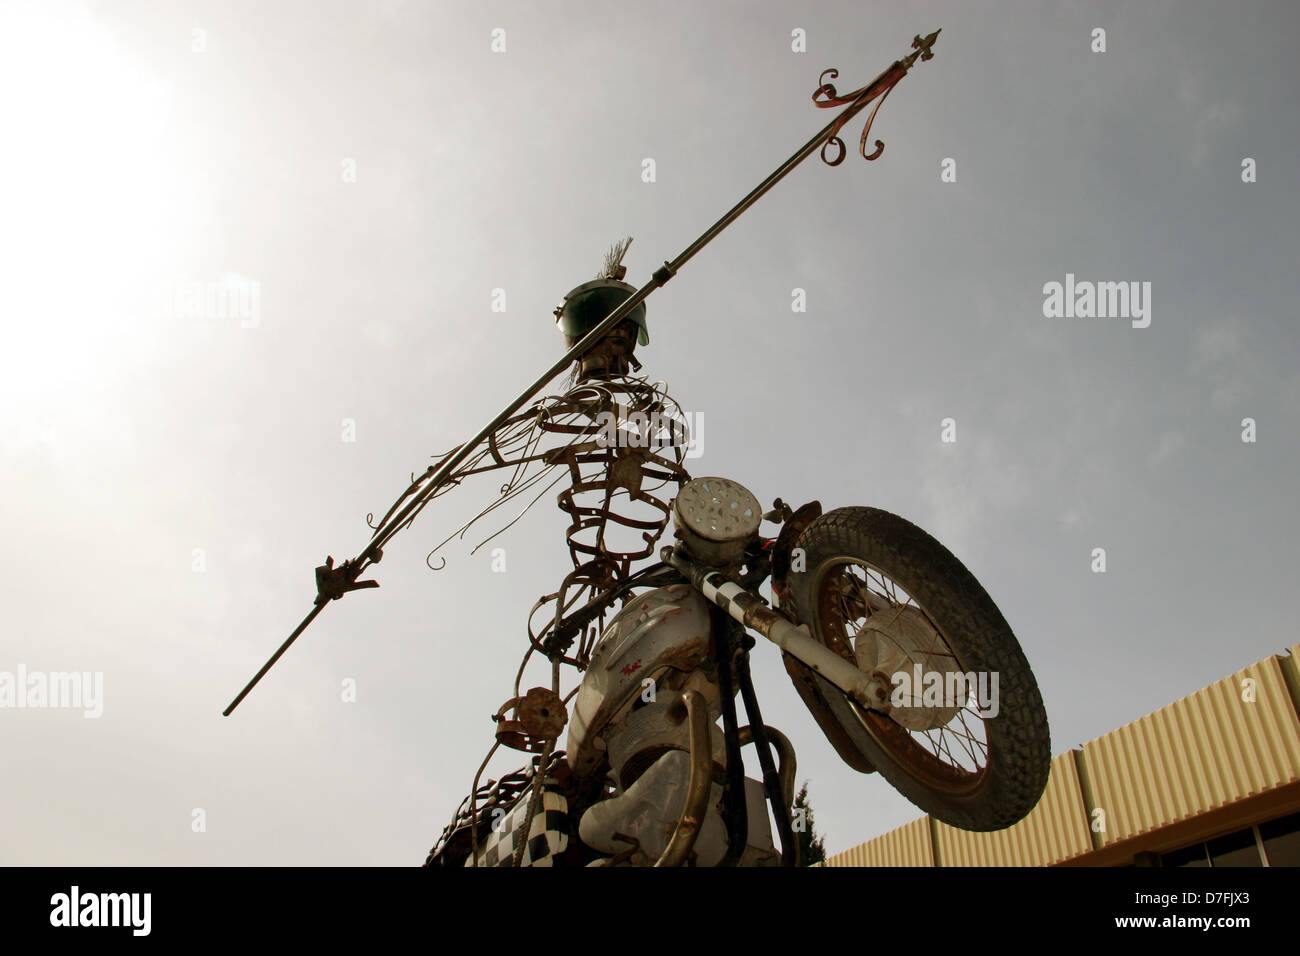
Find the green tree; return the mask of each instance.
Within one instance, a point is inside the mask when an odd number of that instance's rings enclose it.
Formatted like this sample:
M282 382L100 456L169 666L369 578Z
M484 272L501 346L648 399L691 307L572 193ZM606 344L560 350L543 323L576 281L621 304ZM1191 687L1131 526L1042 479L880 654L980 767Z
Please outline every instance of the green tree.
M793 804L792 823L800 852L800 860L803 866L809 866L825 860L824 837L818 836L814 827L813 811L808 801L808 784L805 780L798 793Z

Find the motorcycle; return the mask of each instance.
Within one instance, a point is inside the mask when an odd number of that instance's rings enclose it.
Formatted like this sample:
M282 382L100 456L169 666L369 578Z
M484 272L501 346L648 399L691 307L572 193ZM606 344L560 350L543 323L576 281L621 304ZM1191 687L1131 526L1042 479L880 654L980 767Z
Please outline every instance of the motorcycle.
M498 738L519 749L539 751L531 766L480 787L467 797L427 858L425 866L659 866L800 865L794 804L795 752L786 736L763 721L750 674L751 630L777 645L794 686L838 756L859 773L878 773L920 809L945 824L972 831L998 830L1018 822L1036 805L1046 785L1050 759L1049 731L1041 695L1022 648L995 604L963 564L929 534L897 515L864 506L823 512L817 501L793 510L778 498L765 514L752 492L728 478L704 477L687 482L671 505L675 543L661 550L660 562L633 575L567 618L555 640L574 635L621 600L623 605L604 628L568 712L565 699L540 686L509 702L498 716ZM754 745L762 778L746 777L741 749ZM780 525L774 538L759 534L763 520ZM739 726L736 694L740 694L749 723ZM770 579L770 603L757 589ZM553 747L567 727L564 751Z
M850 507L823 513L817 501L792 510L778 499L765 514L752 492L720 476L685 481L670 506L641 492L642 458L598 452L610 473L588 481L578 467L591 449L534 453L533 431L556 423L539 407L517 414L541 389L565 371L599 372L596 352L624 320L638 327L600 358L605 373L627 376L611 355L639 368L631 342L646 344L643 303L732 222L815 151L829 167L845 160L842 128L873 103L857 151L869 162L881 156L883 142L866 152L872 125L883 100L917 62L933 59L938 30L912 40L911 51L857 91L838 93L836 68L823 71L811 99L819 109L842 108L837 116L648 281L598 308L605 318L565 329L567 352L479 432L412 480L357 558L317 567L315 606L223 712L227 717L329 603L379 582L358 577L382 558L384 546L435 498L471 473L537 462L552 468L567 460L574 484L558 501L572 519L568 544L575 565L557 594L553 624L529 643L553 664L553 685L516 693L497 715L497 739L478 775L499 745L535 754L530 766L472 789L426 860L426 865L797 865L800 861L792 810L796 754L788 739L762 719L750 674L751 630L776 644L799 695L840 757L859 773L879 773L922 810L951 826L977 831L1002 829L1024 818L1046 786L1050 757L1049 733L1041 696L1021 647L997 607L966 568L938 542L903 518L874 508ZM611 561L606 549L574 539L613 519L606 506L616 487L660 509L655 520L624 520L646 546ZM565 302L622 284L624 243L614 249L598 279L575 288ZM650 556L670 509L677 539L653 566L631 574L631 561ZM582 681L567 698L558 696L561 662L581 668ZM762 779L746 777L741 749L754 745ZM572 494L605 490L605 506L579 507ZM572 584L589 601L574 610L566 602ZM781 527L775 538L759 534L764 519ZM749 723L740 727L735 696L741 696ZM586 438L585 425L550 429ZM675 480L686 473L670 467L654 479ZM564 653L580 632L584 637L575 658ZM613 397L579 404L597 408L620 403ZM517 472L497 504L519 490ZM621 600L610 622L587 631ZM655 397L643 381L632 392ZM770 602L757 590L770 579Z

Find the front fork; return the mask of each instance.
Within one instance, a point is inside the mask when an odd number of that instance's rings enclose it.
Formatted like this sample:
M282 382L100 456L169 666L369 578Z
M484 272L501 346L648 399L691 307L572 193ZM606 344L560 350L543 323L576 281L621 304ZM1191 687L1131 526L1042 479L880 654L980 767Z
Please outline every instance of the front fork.
M662 560L680 572L712 603L735 621L757 631L867 708L888 713L892 689L891 678L882 672L868 674L813 638L806 624L796 625L765 605L759 596L696 562L679 547L665 547L661 553Z
M741 748L732 681L737 680L762 770L765 790L776 823L782 849L782 866L798 866L800 855L790 819L790 795L784 792L781 774L773 763L769 730L763 722L750 675L748 650L755 644L744 629L753 628L865 706L882 711L889 710L892 684L885 673L868 674L813 639L806 625L796 625L765 605L760 597L717 572L698 564L680 548L665 547L661 554L663 561L678 570L715 606L710 610L717 643L718 678L727 752L727 780L722 800L728 835L728 851L720 865L735 865L744 851L748 829Z
M717 671L726 743L727 779L723 794L723 807L728 835L728 850L719 866L733 866L738 862L747 844L748 825L741 746L732 681L734 670L749 723L748 729L757 750L767 799L772 808L781 845L783 866L799 866L799 851L790 820L790 794L781 773L773 763L769 730L763 721L750 675L748 650L754 643L742 626L715 607L711 613L717 653ZM783 754L782 765L793 758Z

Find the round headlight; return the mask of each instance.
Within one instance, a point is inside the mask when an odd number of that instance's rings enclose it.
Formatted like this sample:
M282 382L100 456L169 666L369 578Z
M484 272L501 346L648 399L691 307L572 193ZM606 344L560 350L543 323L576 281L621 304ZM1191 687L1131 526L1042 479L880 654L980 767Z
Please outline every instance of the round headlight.
M701 539L706 551L712 551L709 545L739 543L741 547L757 533L762 519L761 507L756 497L739 483L720 477L705 477L691 480L680 491L674 503L675 525L690 547L693 536ZM739 552L729 549L738 557Z

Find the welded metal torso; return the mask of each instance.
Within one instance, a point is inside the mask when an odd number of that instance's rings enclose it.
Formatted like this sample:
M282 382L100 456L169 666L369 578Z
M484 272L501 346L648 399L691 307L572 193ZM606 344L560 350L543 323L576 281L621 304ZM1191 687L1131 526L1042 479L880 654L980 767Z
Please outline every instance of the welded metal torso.
M558 620L570 609L626 579L635 563L651 557L669 521L671 501L689 476L683 465L689 437L685 417L663 386L643 378L622 376L578 383L562 395L543 398L501 426L483 450L454 475L452 484L481 471L512 469L510 480L501 486L499 499L446 540L459 535L488 513L541 486L524 510L557 485L556 502L569 519L564 541L572 566L555 591L540 599L528 616L530 646L542 651ZM598 633L584 633L562 656L563 663L585 668ZM558 649L552 641L545 649L548 655Z
M446 540L523 494L530 506L557 485L556 502L570 520L564 536L571 567L554 591L541 597L529 612L527 648L509 700L498 711L498 734L487 759L501 746L540 754L534 766L553 766L559 740L536 715L539 709L564 713L564 704L579 688L561 688L561 665L601 671L575 703L577 722L569 724L570 740L584 755L584 771L594 770L593 723L607 720L642 684L636 663L622 660L629 632L644 637L649 622L639 619L641 600L631 599L621 615L623 640L613 633L596 654L605 630L601 616L579 629L557 629L568 614L627 579L637 563L651 558L670 518L670 503L690 476L684 467L689 438L685 415L660 383L627 375L576 382L562 395L545 397L504 423L490 438L486 447L458 469L448 487L477 472L511 469L510 479L500 487L500 498ZM701 599L688 588L677 586L667 598L679 608L690 610L688 616L667 629L659 641L670 659L681 664L708 651L708 614ZM522 816L511 804L531 776L522 771L479 786L479 778L440 843L459 828L471 828L499 807ZM540 687L527 694L524 674L535 652L548 667L549 696ZM548 848L540 837L527 852L531 859L548 859ZM490 836L484 843L482 865L490 849L496 863L501 855ZM565 842L558 834L549 833L551 853ZM549 785L544 800L556 800Z
M612 380L583 383L545 406L536 419L540 431L565 441L549 453L549 462L568 467L568 484L557 496L558 505L570 518L565 541L573 567L554 594L545 596L530 614L530 640L541 643L563 613L627 578L636 563L652 556L670 518L670 503L689 476L683 465L687 447L687 431L681 410L659 385L621 376ZM585 635L565 661L585 669L597 636L598 628Z

